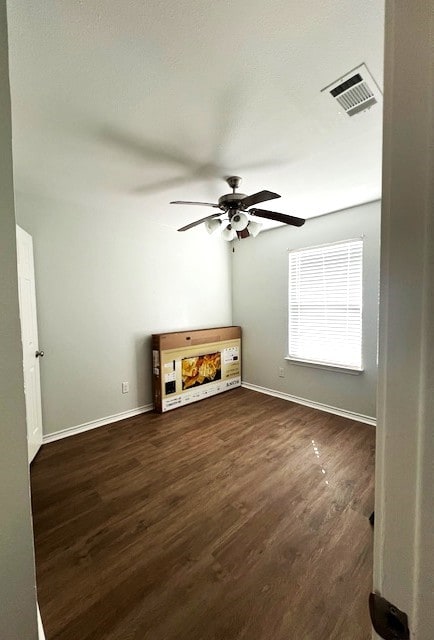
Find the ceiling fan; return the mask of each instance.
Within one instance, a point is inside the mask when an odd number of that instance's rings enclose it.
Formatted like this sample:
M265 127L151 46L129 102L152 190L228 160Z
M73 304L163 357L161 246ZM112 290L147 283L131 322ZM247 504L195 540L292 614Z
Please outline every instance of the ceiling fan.
M178 231L185 231L203 223L210 234L218 229L222 229L222 237L226 240L230 241L238 237L239 239L251 236L256 237L263 225L250 218L257 217L272 220L299 227L305 223L305 219L263 209L254 208L253 205L281 197L279 194L266 190L248 196L236 191L241 181L239 176L230 176L226 180L233 192L221 196L216 204L203 202L179 201L173 201L169 204L197 205L213 207L219 211L181 227Z

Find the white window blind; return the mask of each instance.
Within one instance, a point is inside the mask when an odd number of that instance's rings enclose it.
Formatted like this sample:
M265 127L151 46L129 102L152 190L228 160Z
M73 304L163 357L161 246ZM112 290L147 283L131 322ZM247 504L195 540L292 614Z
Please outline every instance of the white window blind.
M354 240L289 252L289 357L297 360L358 370L362 370L362 277L363 243L361 239Z

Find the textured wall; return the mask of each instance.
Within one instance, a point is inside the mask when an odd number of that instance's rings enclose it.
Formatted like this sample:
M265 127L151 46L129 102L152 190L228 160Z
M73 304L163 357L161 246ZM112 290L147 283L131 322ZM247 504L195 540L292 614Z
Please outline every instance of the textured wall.
M219 238L208 235L202 227L184 234L147 221L146 210L139 213L102 211L60 201L32 198L16 194L16 208L18 224L33 235L40 346L46 354L41 364L44 433L46 434L142 406L152 401L151 382L150 337L153 333L231 324L230 246ZM130 382L130 393L121 394L122 381Z

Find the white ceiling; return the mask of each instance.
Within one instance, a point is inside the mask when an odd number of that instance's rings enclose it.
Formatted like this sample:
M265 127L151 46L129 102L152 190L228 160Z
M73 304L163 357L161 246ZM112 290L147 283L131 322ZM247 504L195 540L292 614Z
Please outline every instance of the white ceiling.
M10 0L8 4L15 182L16 190L84 204L102 212L109 207L123 214L140 211L152 221L176 227L207 214L209 209L169 206L170 199L214 201L229 188L220 180L224 175L241 174L244 194L268 188L283 195L268 208L300 216L311 217L381 197L381 107L356 116L339 115L334 102L319 90L364 61L378 83L382 86L384 1L367 0L219 0Z

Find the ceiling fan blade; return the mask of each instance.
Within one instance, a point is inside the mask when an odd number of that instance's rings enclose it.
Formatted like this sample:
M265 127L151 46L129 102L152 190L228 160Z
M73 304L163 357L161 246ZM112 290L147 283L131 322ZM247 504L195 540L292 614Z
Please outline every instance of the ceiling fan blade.
M191 205L208 206L216 208L219 208L219 204L201 202L183 201L171 201L170 204L180 204Z
M248 229L247 228L240 231L236 231L238 239L241 239L246 238L250 236Z
M188 230L204 222L209 219L216 218L223 214L221 213L215 213L191 223L188 224L183 227L178 229L180 232Z
M103 141L113 146L130 154L134 154L141 159L154 163L173 164L195 171L200 167L200 163L175 147L169 146L163 142L161 143L150 140L140 138L136 133L132 134L127 131L119 130L105 127L100 131L100 135Z
M267 190L264 190L246 197L242 200L242 204L243 208L247 208L255 204L266 201L282 197L278 194Z
M171 188L189 183L194 181L194 178L191 176L183 176L176 178L172 178L140 186L133 189L131 193L137 194L141 194L145 195L149 193L160 192L171 189Z
M254 209L250 209L248 213L252 215L288 224L295 226L300 227L305 224L305 219L284 214L278 212L274 212L266 210L253 208Z

